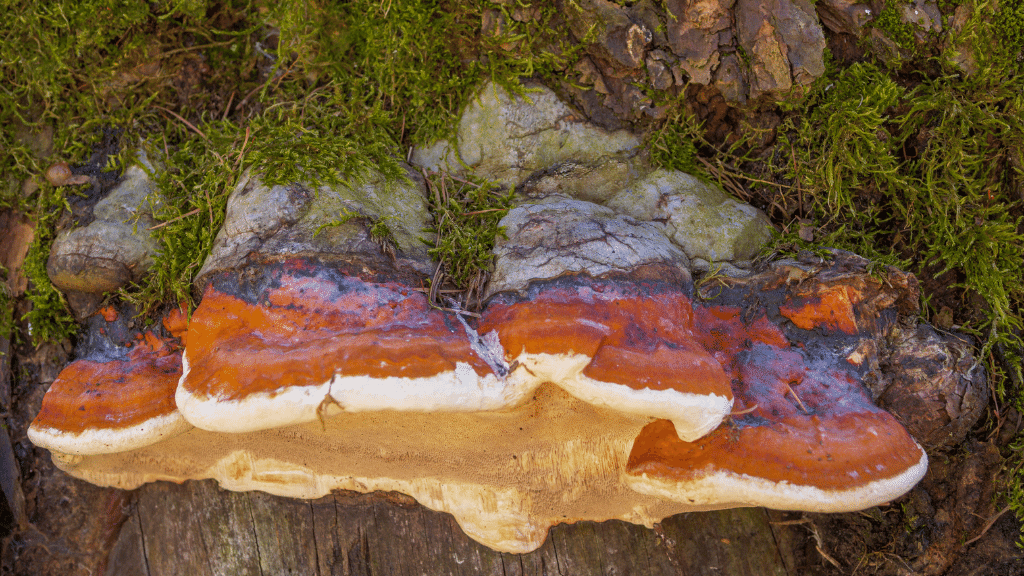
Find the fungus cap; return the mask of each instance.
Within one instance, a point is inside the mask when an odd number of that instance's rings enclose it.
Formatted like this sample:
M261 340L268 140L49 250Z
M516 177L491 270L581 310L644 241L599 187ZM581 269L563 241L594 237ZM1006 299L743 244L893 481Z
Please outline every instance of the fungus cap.
M691 301L676 284L654 281L595 279L582 274L532 284L525 295L504 294L490 300L480 323L480 332L496 331L506 352L506 358L518 373L537 382L552 382L583 401L629 413L672 420L681 439L697 439L715 428L730 411L733 399L729 379L718 362L694 340Z
M766 323L747 332L761 336L742 345L736 341L736 327L742 324L737 310L721 307L698 310L699 319L716 335L715 341L704 341L707 348L730 348L733 359L726 368L732 376L738 409L728 422L705 437L692 442L681 442L668 422L660 421L647 425L633 444L626 470L628 484L637 491L699 506L766 506L771 508L823 512L853 511L884 503L907 493L927 471L927 454L898 421L870 401L854 366L840 359L841 355L818 350L812 352L780 342Z
M28 430L28 437L35 445L63 454L87 455L127 451L146 446L185 432L191 427L177 410L174 401L174 391L181 373L181 353L149 331L142 340L121 357L80 359L67 366L51 385L44 397L41 409Z
M261 285L247 292L236 284L237 275L216 275L191 320L176 401L186 418L196 426L211 431L243 432L313 421L327 413L385 410L422 411L492 411L520 403L528 392L524 378L505 378L480 357L472 334L455 319L429 306L424 294L394 281L368 281L335 269L297 260L261 267Z

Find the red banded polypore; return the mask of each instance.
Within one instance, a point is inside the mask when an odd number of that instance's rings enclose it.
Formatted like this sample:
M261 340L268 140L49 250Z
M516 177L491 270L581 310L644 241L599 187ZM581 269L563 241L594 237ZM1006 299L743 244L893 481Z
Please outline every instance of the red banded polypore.
M236 274L219 275L212 278L191 322L183 362L185 367L176 396L177 406L191 423L208 431L245 432L313 421L327 413L387 410L472 412L502 409L520 403L529 391L518 378L505 378L500 366L492 367L477 352L483 344L452 316L430 307L424 294L400 283L378 278L364 280L334 268L296 260L261 267L259 287L238 286Z
M720 307L697 310L698 318L715 338L703 341L709 349L718 349L733 358L726 366L736 384L736 412L729 421L704 438L691 442L680 441L667 421L657 421L645 427L633 445L626 469L626 482L636 491L699 507L716 508L743 505L821 512L841 512L859 510L881 504L903 495L921 479L927 470L927 455L896 419L870 401L852 365L836 361L836 357L790 347L780 331L762 317L753 331L739 320L739 308ZM761 338L750 339L750 333L760 332Z
M658 281L621 281L577 275L532 284L525 295L503 294L490 301L480 323L480 333L496 332L515 373L536 383L551 382L584 401L628 413L672 420L680 437L691 441L712 431L731 410L732 396L729 379L717 361L694 339L691 301L677 285Z
M175 407L174 391L181 373L181 348L175 337L160 337L152 331L148 331L122 346L107 345L68 365L53 382L44 397L40 411L28 429L28 437L36 445L60 454L87 455L128 451L146 446L180 434L191 428ZM164 322L170 332L178 322L179 311L174 311ZM117 320L117 315L108 313L108 325Z

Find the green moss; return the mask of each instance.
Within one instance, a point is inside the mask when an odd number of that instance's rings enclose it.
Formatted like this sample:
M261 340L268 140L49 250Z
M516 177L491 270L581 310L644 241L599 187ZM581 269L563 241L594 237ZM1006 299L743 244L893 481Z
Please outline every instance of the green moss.
M55 235L53 228L57 219L66 208L66 203L60 191L44 184L36 196L36 203L32 212L37 215L36 227L33 240L23 265L23 271L30 282L30 289L24 296L33 305L22 319L27 322L30 339L35 346L45 342L55 342L68 338L77 332L77 327L64 297L51 283L46 272L46 264Z
M992 16L992 26L995 32L996 40L993 44L998 56L1007 62L1012 71L1015 63L1017 72L1021 72L1021 63L1024 58L1024 0L999 0L999 10Z
M1019 349L1024 295L1019 280L1024 274L1024 207L1015 192L1024 179L1019 167L1024 134L1024 81L1017 76L996 84L953 76L926 79L914 89L906 90L873 65L857 64L839 73L828 89L819 91L807 100L805 114L790 118L782 144L796 150L789 174L803 191L812 194L815 215L825 236L819 240L908 267L920 275L937 276L952 274L954 288L962 290L965 298L982 297L988 305L982 318L970 318L964 328L986 338L983 354L998 344ZM999 395L1022 403L1024 396L999 384Z
M431 208L435 216L435 225L429 232L436 234L437 239L429 253L438 262L443 279L457 290L466 292L468 301L473 293L479 295L493 264L492 250L497 237L504 234L498 223L512 206L514 191L504 190L491 182L474 178L466 180L453 178L447 174L436 175L429 181Z
M903 21L901 16L902 8L907 3L902 0L887 0L884 7L870 25L881 31L901 48L913 52L916 48L915 32L917 27L913 24Z
M646 140L646 146L649 151L652 164L665 169L676 170L696 175L706 176L704 169L700 166L698 158L698 146L703 140L701 125L690 115L686 113L682 101L674 104L673 111L661 125L649 133Z
M1008 506L1014 513L1018 520L1024 519L1024 436L1019 436L1010 446L1010 455L1005 463L1005 483ZM1017 543L1018 547L1024 549L1024 531L1022 531Z
M339 226L355 219L362 220L368 229L371 240L380 245L385 253L393 256L397 244L392 231L387 222L388 218L376 218L362 214L356 211L345 208L344 207L337 218L318 227L314 233L314 237L320 234L325 228Z
M520 2L514 7L485 1L427 0L412 2L357 1L340 3L245 1L144 2L139 0L97 0L38 3L8 0L0 27L0 71L5 81L0 97L0 122L36 131L54 128L53 157L38 156L6 130L0 136L0 206L27 210L42 226L33 249L32 322L44 339L69 333L58 328L70 317L59 294L46 281L44 263L56 220L39 212L53 209L55 198L21 195L21 181L38 174L54 159L85 163L102 137L116 130L122 148L109 167L122 169L141 140L163 153L167 171L157 173L162 203L154 232L162 247L150 276L120 294L146 310L168 299L191 300L191 282L208 252L223 217L224 202L240 174L248 169L262 173L268 185L301 180L311 184L331 184L359 178L372 168L390 178L404 177L398 163L411 145L451 137L466 98L484 75L517 90L519 76L554 76L573 62L581 47L562 44L552 23L558 17L556 6L546 2ZM479 27L485 10L498 11L506 25L484 34ZM534 15L530 18L512 18L516 9Z
M130 285L120 291L121 296L145 312L167 301L192 303L191 287L193 278L212 249L213 241L224 220L227 198L236 183L242 151L235 148L239 136L237 127L228 122L212 122L198 126L204 137L191 137L186 126L171 126L164 137L176 143L165 148L167 156L161 158L159 149L150 153L150 157L158 157L167 167L152 174L158 186L159 202L155 202L154 219L160 222L151 231L160 247L154 266L142 283Z
M962 68L971 75L997 79L1024 73L1024 0L963 0L970 7L969 18L956 30L950 30L950 37L946 43L947 47L946 60L955 62L964 61L968 63ZM998 4L998 9L993 11L993 4Z

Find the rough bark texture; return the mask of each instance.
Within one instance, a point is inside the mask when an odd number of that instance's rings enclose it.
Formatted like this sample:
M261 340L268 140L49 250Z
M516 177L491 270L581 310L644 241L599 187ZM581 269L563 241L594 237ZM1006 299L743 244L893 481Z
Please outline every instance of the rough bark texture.
M211 481L182 484L154 483L135 491L135 503L112 551L105 574L122 576L307 574L312 575L567 575L612 574L659 575L791 575L778 548L776 532L787 529L770 524L768 511L756 508L676 515L666 520L653 530L619 521L560 525L551 530L545 545L531 554L499 554L469 539L449 515L426 510L403 495L391 493L360 494L342 493L311 501L280 498L257 492L237 493L222 491Z

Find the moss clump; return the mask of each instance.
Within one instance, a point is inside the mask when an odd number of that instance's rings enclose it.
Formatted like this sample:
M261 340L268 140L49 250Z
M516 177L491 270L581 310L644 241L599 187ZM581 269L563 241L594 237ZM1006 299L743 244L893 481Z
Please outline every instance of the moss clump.
M814 216L819 222L819 230L828 234L819 241L825 244L833 243L871 258L885 260L891 264L908 264L884 249L886 243L876 236L887 233L889 214L883 205L875 200L876 195L895 194L911 185L907 175L899 169L900 160L894 153L891 135L887 129L890 111L907 92L880 69L871 65L856 64L838 73L832 82L818 84L800 109L787 119L780 134L781 147L792 151L789 162L779 168L792 170L788 175L796 182L798 190L806 191L813 200ZM806 203L797 198L796 204Z
M960 291L965 302L980 298L987 303L981 317L965 318L963 328L985 338L983 356L996 345L1020 349L1024 314L1024 291L1019 281L1024 275L1024 209L1018 193L1024 181L1020 166L1024 132L1024 80L1015 76L997 83L982 79L965 79L954 75L923 79L914 89L903 88L876 66L856 63L807 100L805 113L789 119L782 146L796 150L788 174L812 199L814 216L820 224L821 241L912 269L920 276L949 278L948 287ZM1001 384L997 389L1004 398L1010 391ZM1015 402L1024 402L1020 392L1012 395Z
M1019 436L1009 447L1010 455L1004 464L1004 473L1005 491L1008 502L1007 507L1014 512L1018 520L1024 520L1024 436ZM1017 543L1018 547L1024 549L1024 532L1023 530Z
M701 127L695 118L685 112L683 105L680 101L674 105L673 111L659 127L651 132L647 137L646 146L650 154L650 160L654 165L667 169L680 171L695 175L706 176L705 172L699 163L698 146L703 140Z
M393 257L397 244L387 218L375 218L344 207L337 218L318 227L314 232L314 238L326 228L339 226L353 220L361 220L368 230L371 240L380 245L384 253Z
M992 28L995 33L996 40L994 46L997 57L1005 62L1012 71L1015 67L1018 74L1024 69L1024 0L999 0L999 10L992 17Z
M514 190L505 190L491 182L474 178L464 180L442 172L428 180L431 210L435 216L435 225L428 231L436 234L437 239L429 253L439 264L438 271L433 280L431 296L445 284L463 295L463 305L471 305L475 296L478 303L494 259L492 252L497 237L504 234L498 223L512 206L514 195Z
M915 37L916 26L902 20L901 13L902 9L905 4L902 0L887 0L884 7L870 25L881 31L891 40L904 50L913 51L917 48Z
M54 227L59 216L67 206L61 193L45 183L35 195L35 205L30 207L29 212L37 216L34 238L23 264L23 271L30 282L30 289L24 296L33 305L22 319L27 322L29 336L34 346L44 342L56 342L69 337L76 333L77 327L64 297L50 282L46 269L50 248L55 237Z

